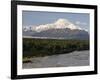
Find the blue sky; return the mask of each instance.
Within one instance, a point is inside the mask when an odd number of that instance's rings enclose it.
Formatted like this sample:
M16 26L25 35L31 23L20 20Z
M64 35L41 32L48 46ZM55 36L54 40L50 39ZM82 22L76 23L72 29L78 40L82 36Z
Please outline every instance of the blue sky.
M66 19L75 24L79 26L83 29L85 29L89 31L90 24L89 21L90 23L89 18L90 17L89 14L85 13L74 13L60 12L46 12L40 11L42 12L38 11L23 11L22 14L22 24L23 26L38 25L44 24L53 23L59 19L62 18Z

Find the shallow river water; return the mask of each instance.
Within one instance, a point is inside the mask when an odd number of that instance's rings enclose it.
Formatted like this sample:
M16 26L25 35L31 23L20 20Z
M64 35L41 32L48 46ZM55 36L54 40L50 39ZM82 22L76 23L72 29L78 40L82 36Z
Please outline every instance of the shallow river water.
M55 67L60 67L75 66L84 66L89 65L89 51L76 51L69 53L65 54L55 55L50 56L40 57L33 58L31 59L31 63L23 63L23 68L40 68Z

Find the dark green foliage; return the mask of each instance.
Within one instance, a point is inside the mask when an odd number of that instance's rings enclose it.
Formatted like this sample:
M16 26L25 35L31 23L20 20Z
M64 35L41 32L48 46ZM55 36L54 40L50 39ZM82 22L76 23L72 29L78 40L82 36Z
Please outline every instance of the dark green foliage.
M89 41L87 40L64 40L50 39L33 39L23 38L23 57L26 57L39 56L51 55L58 54L68 53L76 50L78 51L83 50L89 50Z

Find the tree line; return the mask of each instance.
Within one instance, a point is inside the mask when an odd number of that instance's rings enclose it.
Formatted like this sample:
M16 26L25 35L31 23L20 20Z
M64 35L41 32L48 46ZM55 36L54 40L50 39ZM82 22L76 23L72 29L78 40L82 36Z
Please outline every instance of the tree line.
M27 57L40 56L51 55L60 54L69 53L73 51L90 50L89 49L89 41L87 40L66 40L62 39L64 40L54 39L33 39L29 38L31 39L27 38L23 38L23 57Z

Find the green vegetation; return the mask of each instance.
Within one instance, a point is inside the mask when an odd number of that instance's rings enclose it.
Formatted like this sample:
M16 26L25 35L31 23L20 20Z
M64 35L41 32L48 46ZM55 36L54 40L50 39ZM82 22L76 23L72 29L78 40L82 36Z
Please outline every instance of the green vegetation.
M51 39L37 39L27 38L23 38L23 57L26 58L34 57L41 56L51 55L58 54L68 53L73 51L77 51L76 50L78 51L83 50L89 50L89 41L87 40L65 40Z
M32 57L41 56L51 55L58 54L69 53L73 51L77 51L76 50L78 51L83 50L89 50L89 40L65 40L51 39L36 39L30 38L32 39L27 38L23 38L23 58L28 58Z

